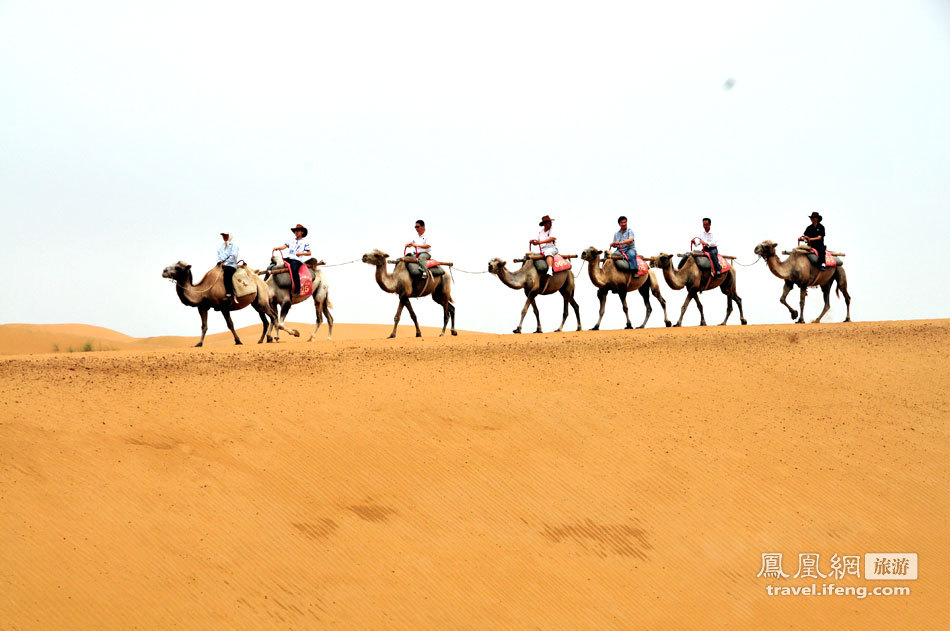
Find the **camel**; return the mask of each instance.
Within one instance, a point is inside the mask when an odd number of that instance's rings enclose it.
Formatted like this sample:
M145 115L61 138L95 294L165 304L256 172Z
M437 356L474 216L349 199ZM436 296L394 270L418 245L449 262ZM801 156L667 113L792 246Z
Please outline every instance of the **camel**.
M789 311L793 321L804 323L804 308L807 288L811 286L820 286L824 299L824 308L821 313L812 323L818 323L830 308L830 291L833 283L837 282L836 295L844 294L847 313L844 322L850 322L850 296L847 289L847 280L843 264L839 259L837 266L821 270L808 259L809 249L793 249L786 260L780 261L776 252L777 244L771 241L764 241L755 247L754 253L765 260L771 272L777 277L785 281L780 301ZM800 310L796 311L786 301L786 297L795 285L800 286Z
M535 301L536 297L540 295L548 295L558 292L562 295L564 304L562 322L556 332L561 332L568 317L568 304L573 307L577 321L577 331L582 330L579 313L579 308L573 296L575 287L574 277L569 269L554 273L551 277L539 274L532 259L526 256L520 269L516 272L512 273L507 270L505 261L494 257L488 264L488 271L498 276L502 283L513 289L523 289L527 299L522 311L518 326L513 332L520 335L529 304L532 308L537 320L537 329L534 333L542 333L540 322L539 310Z
M273 340L268 334L268 317L276 318L276 312L271 306L269 299L269 291L265 283L253 273L246 274L255 288L254 292L233 300L228 303L225 298L224 276L221 266L217 265L207 272L197 286L192 283L191 265L180 261L163 269L162 277L175 281L178 296L183 305L198 308L201 321L201 338L195 347L202 347L207 331L207 315L209 310L214 309L220 311L237 345L242 343L234 328L230 312L251 305L258 313L263 324L262 336L257 343L263 342L266 336L268 343Z
M316 326L307 342L313 342L325 316L329 326L328 340L332 339L333 318L330 312L332 306L328 297L328 285L319 267L311 267L312 278L312 295L294 295L290 286L290 278L288 274L276 275L267 273L264 278L270 293L270 303L278 317L271 325L274 330L274 341L279 343L279 331L284 330L297 338L301 334L295 329L288 329L283 325L292 305L300 303L312 297L316 313ZM283 267L282 260L276 256L272 256L270 270ZM286 282L278 283L278 276L286 277ZM306 263L316 262L314 258Z
M744 317L742 300L736 292L736 271L734 267L717 278L712 276L712 270L704 270L699 268L691 254L687 255L677 268L673 267L672 261L673 255L665 253L661 253L655 257L655 261L652 265L661 269L668 285L674 290L679 290L685 287L688 293L687 298L682 307L680 317L677 323L672 326L680 327L690 301L695 300L701 316L700 326L706 326L703 307L699 299L699 293L718 287L727 298L727 309L725 317L720 326L726 324L733 310L733 300L737 303L740 314L740 321L742 325L746 325L747 321Z
M649 296L651 292L661 305L664 313L664 320L667 327L671 326L666 311L666 301L661 295L658 282L652 270L645 274L635 276L629 271L618 269L613 260L607 259L600 267L600 257L603 252L592 246L582 252L581 258L588 262L589 276L592 283L598 288L597 295L600 302L599 318L596 325L590 329L594 331L599 330L604 313L608 293L613 292L619 296L626 319L625 329L632 329L627 307L626 298L628 292L639 291L644 302L646 310L645 319L637 329L644 328L652 312Z
M449 320L451 317L451 335L456 336L455 321L455 308L451 295L451 279L448 273L438 276L428 273L425 278L411 276L404 261L398 261L391 274L387 268L388 254L377 249L362 256L362 261L375 267L376 282L384 292L398 294L399 304L394 319L394 326L389 338L395 338L396 332L403 308L407 308L416 328L416 338L422 335L417 319L409 299L431 295L433 300L443 307L444 319L440 337L445 335Z

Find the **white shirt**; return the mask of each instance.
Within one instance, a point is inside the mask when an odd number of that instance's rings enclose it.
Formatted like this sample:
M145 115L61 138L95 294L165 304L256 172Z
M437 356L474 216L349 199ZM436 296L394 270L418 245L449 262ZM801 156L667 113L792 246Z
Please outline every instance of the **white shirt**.
M537 239L540 242L553 237L553 228L546 231L544 230L539 232ZM542 249L556 246L556 242L551 242L547 243L542 243L541 246Z
M295 238L285 242L289 255L285 258L293 258L301 261L305 260L299 254L303 252L311 252L309 239L306 237L302 239L297 239Z
M708 245L708 247L717 247L717 242L713 234L709 231L704 231L700 233L699 238L706 242Z
M431 254L431 245L429 241L429 234L427 231L420 235L417 233L413 235L413 237L408 241L411 243L418 246L425 245L430 245L429 248L419 248L419 254L426 252Z

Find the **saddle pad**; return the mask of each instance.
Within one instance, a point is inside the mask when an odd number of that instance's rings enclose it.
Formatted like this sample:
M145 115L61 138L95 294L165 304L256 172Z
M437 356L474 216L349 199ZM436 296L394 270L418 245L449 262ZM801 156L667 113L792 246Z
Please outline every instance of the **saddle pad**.
M638 255L636 257L638 269L634 275L639 276L648 273L649 269L649 264ZM614 262L616 268L622 271L630 271L630 267L628 261L625 259L616 259Z
M304 296L310 296L313 292L313 277L310 268L304 264L299 267L299 274L301 287L299 295ZM291 285L292 283L292 274L290 264L285 262L285 267L287 270L287 276L291 278Z
M708 253L695 253L693 257L698 267L702 270L711 270L712 268L711 258ZM733 268L728 259L723 258L722 255L718 255L719 262L721 270L724 273L729 271Z
M827 250L825 252L825 263L826 267L835 267L839 264L839 260L835 257ZM817 265L818 257L817 252L814 248L810 248L812 253L808 255L808 257L811 263Z
M255 292L256 288L249 277L246 268L242 267L237 267L237 269L232 277L234 288L234 294L235 298L240 298Z
M564 258L559 254L553 255L553 271L556 273L562 271L571 269L571 264L569 260Z

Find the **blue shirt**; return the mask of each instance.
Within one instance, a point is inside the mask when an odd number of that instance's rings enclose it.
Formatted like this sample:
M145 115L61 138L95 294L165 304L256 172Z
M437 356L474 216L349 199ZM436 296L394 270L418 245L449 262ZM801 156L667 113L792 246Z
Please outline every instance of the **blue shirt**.
M619 242L634 238L634 233L629 227L625 230L616 232L613 238L613 242ZM635 240L629 244L624 244L619 246L619 249L625 251L629 249L635 249Z
M238 262L239 250L238 246L230 240L219 247L217 257L219 262L223 262L224 265L230 267L237 267Z

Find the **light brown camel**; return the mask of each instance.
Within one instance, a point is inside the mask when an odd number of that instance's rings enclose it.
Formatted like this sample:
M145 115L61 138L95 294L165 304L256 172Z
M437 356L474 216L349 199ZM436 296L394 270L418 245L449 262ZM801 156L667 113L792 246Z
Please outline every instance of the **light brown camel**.
M600 257L603 252L592 246L582 252L581 258L588 262L589 276L592 283L598 288L597 295L600 302L599 318L596 325L590 330L598 330L604 315L607 296L610 292L618 294L626 319L626 329L632 329L626 301L627 292L639 291L644 302L646 310L645 319L637 329L644 328L652 312L649 296L651 292L663 308L665 326L670 327L671 323L667 316L665 299L661 295L658 282L652 270L645 274L634 276L632 272L618 269L612 258L605 260L602 267L600 263Z
M263 342L266 336L268 343L273 340L268 334L268 317L276 318L276 312L270 304L269 291L265 283L253 273L247 273L248 280L254 287L255 291L239 298L227 301L225 297L224 276L221 265L217 265L207 272L197 286L192 283L191 265L181 261L163 269L162 277L174 281L179 299L184 305L197 308L201 319L201 338L195 347L202 347L207 330L207 313L212 309L220 311L237 345L242 344L236 332L229 311L239 310L251 304L257 312L263 324L262 336L257 343Z
M725 325L733 310L733 300L737 303L740 314L740 321L743 326L747 324L743 311L742 300L736 292L736 271L734 267L717 278L712 275L712 270L700 269L691 254L686 255L678 267L674 268L672 262L673 255L662 253L655 257L654 266L662 270L666 282L674 291L686 288L688 295L682 307L680 318L674 327L680 327L690 301L695 300L698 309L701 317L700 326L706 326L703 307L699 299L699 293L718 287L727 298L727 309L724 320L720 325Z
M568 304L573 307L577 321L577 331L582 330L579 313L579 308L573 296L575 287L574 278L570 269L559 271L550 276L539 274L533 261L526 257L521 268L513 274L507 270L505 261L494 257L488 264L488 271L498 276L502 283L513 289L523 289L527 299L522 311L518 326L513 332L520 335L529 304L533 309L538 324L535 333L541 333L539 310L534 299L540 295L548 295L558 292L562 295L564 304L562 321L556 332L561 332L568 317Z
M332 306L328 297L328 285L319 267L314 266L310 268L312 276L312 295L293 294L291 285L292 279L289 273L273 274L269 273L263 276L270 293L270 304L278 314L278 318L272 322L274 341L279 342L279 330L284 330L298 338L300 333L295 329L288 329L283 325L292 305L300 303L312 297L316 313L316 326L307 342L313 341L325 317L329 326L328 340L332 339L333 318L330 312ZM268 270L283 268L282 260L275 255L272 259ZM317 259L310 259L307 264L313 263Z
M443 326L440 336L444 336L451 317L451 335L458 335L455 326L455 308L451 295L451 279L448 273L436 277L430 271L425 278L411 276L405 263L401 261L396 263L392 273L388 272L387 263L389 255L377 249L362 256L362 261L375 267L375 276L378 286L388 293L396 293L399 297L399 304L394 319L394 327L388 338L395 338L403 307L407 308L416 328L416 337L422 336L417 319L409 299L431 295L433 300L443 307L444 317Z
M780 261L776 251L777 243L770 241L764 241L755 247L754 253L763 258L774 275L785 281L784 288L780 301L789 311L793 321L804 323L804 307L808 286L820 286L824 296L824 308L821 313L812 323L818 323L830 307L830 291L833 283L837 282L836 295L844 294L847 313L844 322L850 322L850 296L848 292L846 274L840 259L837 266L821 270L809 260L808 254L810 250L795 248L785 261ZM800 311L795 311L786 301L787 296L796 284L800 289Z

